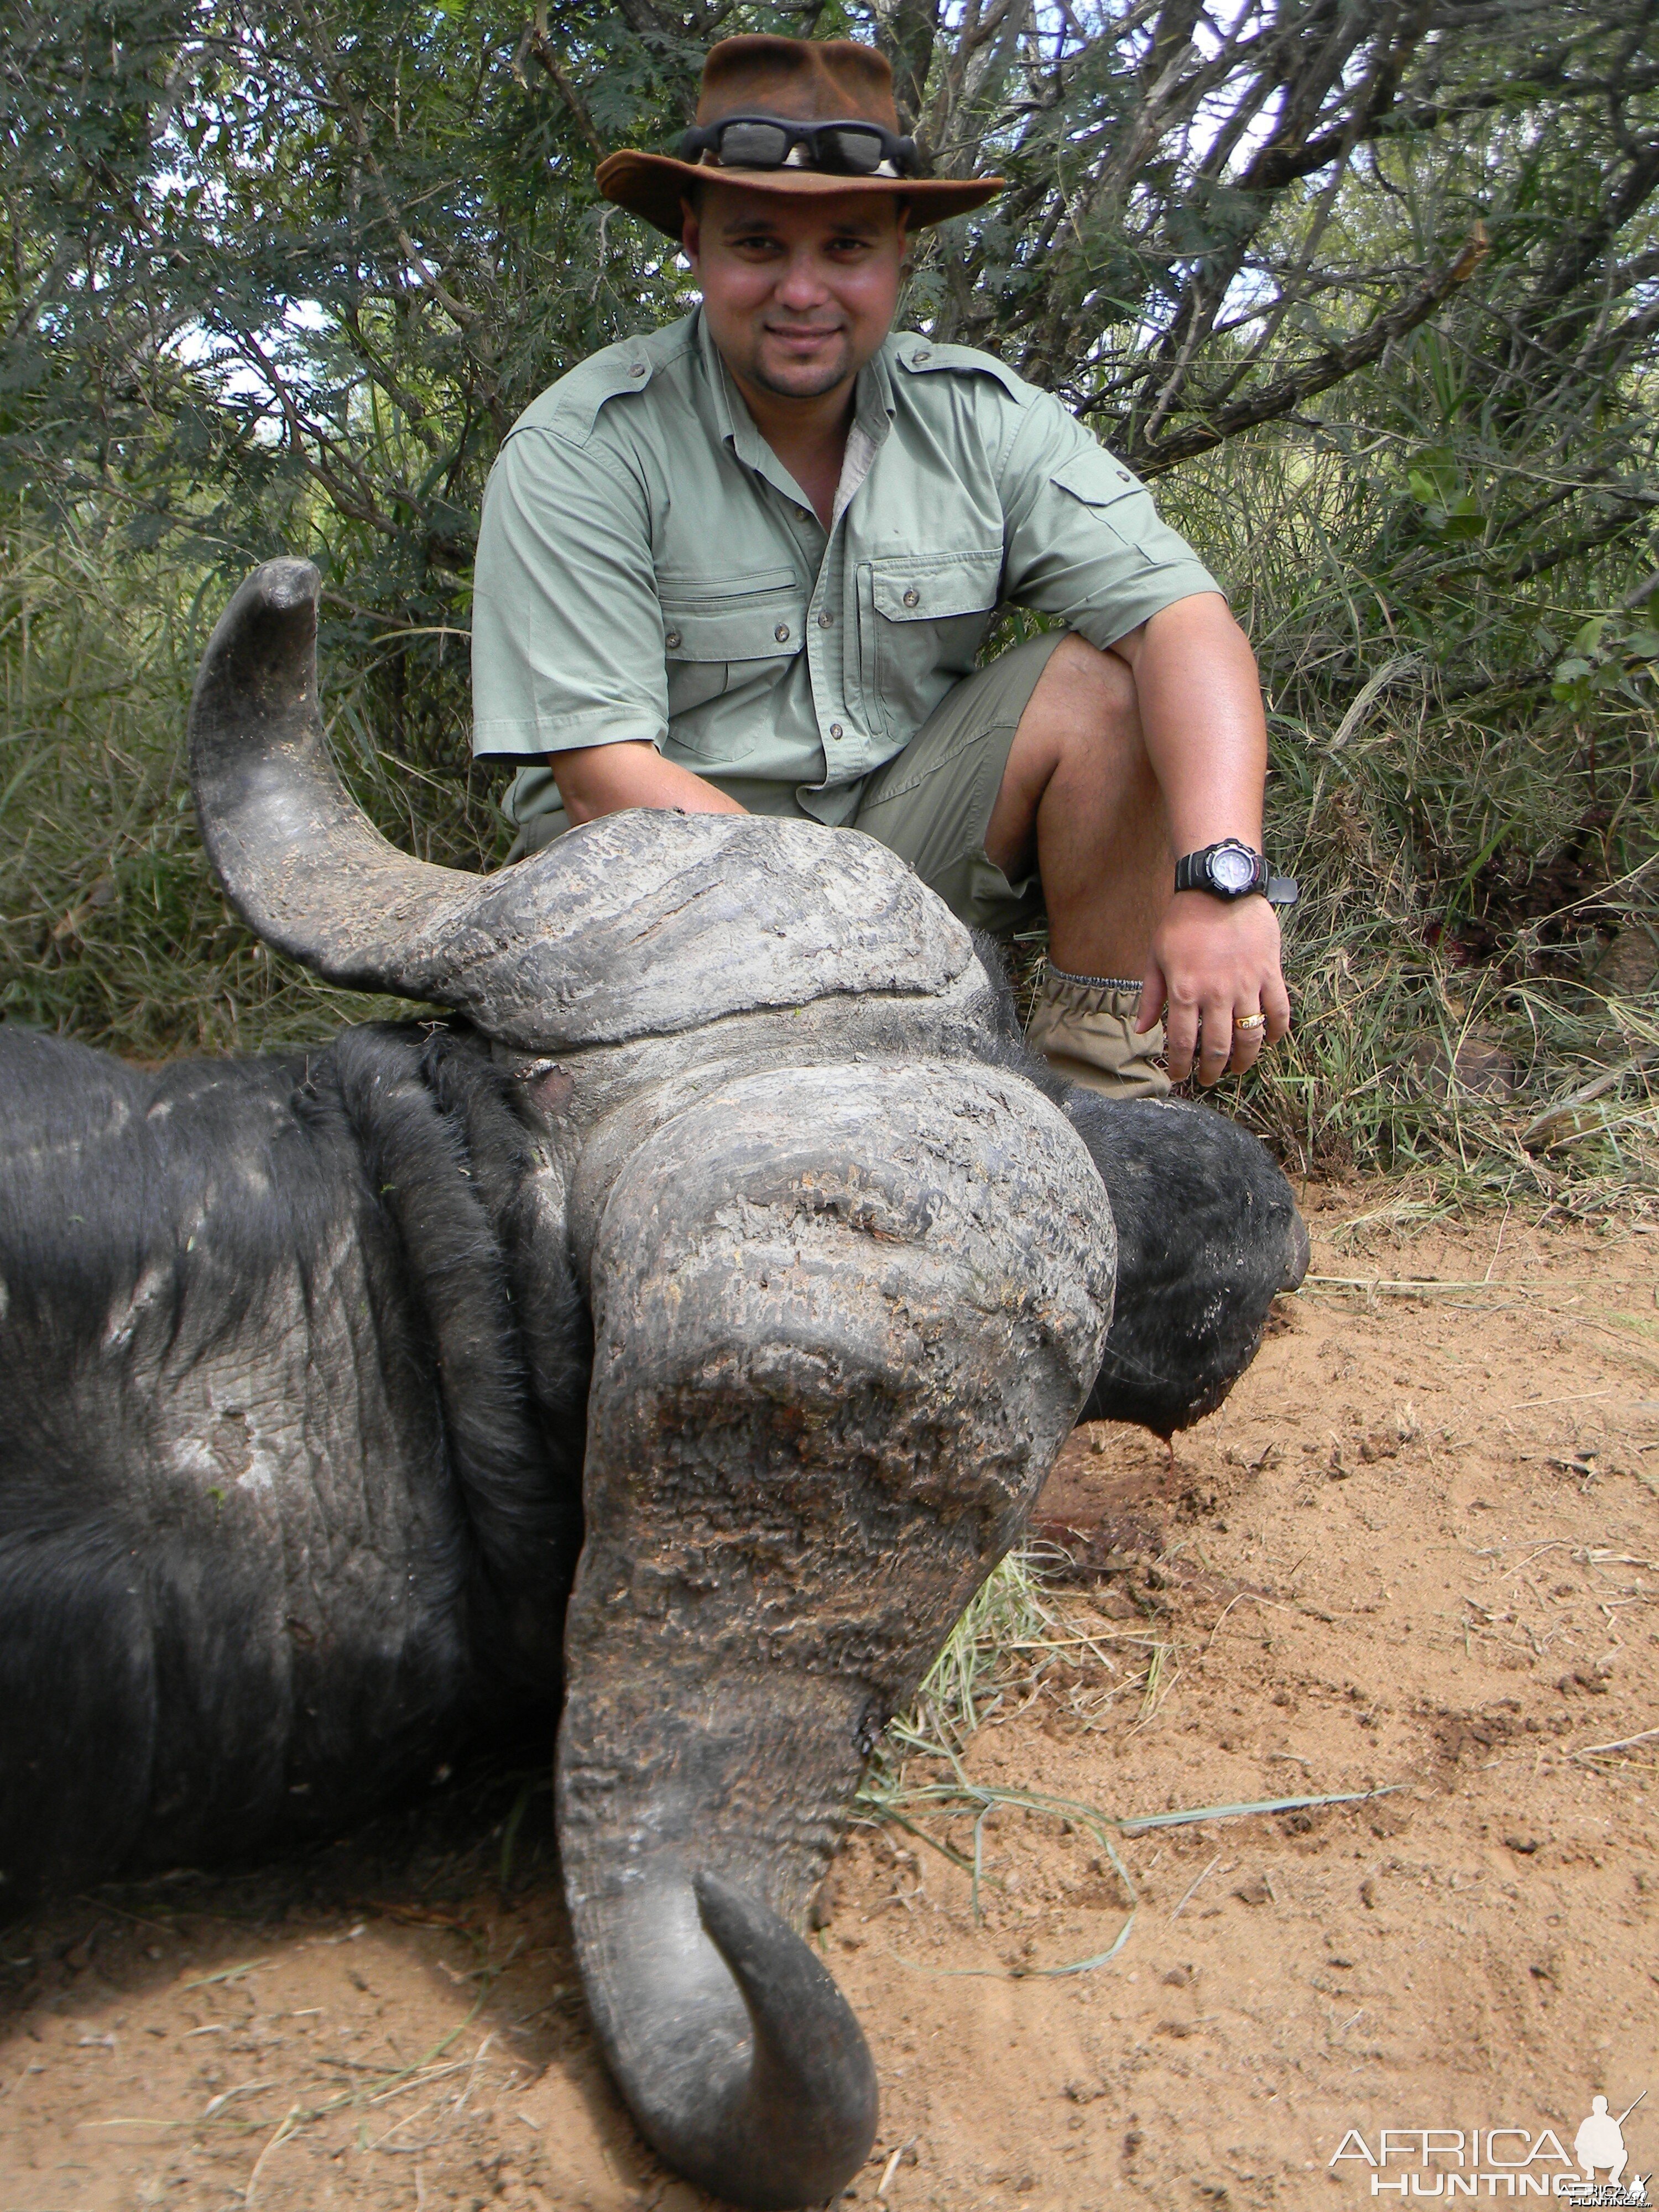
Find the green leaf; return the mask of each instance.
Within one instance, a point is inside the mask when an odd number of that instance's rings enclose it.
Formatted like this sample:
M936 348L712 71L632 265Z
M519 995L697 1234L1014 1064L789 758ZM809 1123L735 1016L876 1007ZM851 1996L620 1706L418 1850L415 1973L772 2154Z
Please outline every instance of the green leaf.
M1413 457L1408 464L1407 481L1414 496L1424 506L1436 501L1449 507L1458 497L1462 476L1456 455L1449 447L1425 447Z
M1439 526L1442 535L1453 541L1467 541L1484 537L1486 526L1486 516L1472 493L1464 492L1450 502Z

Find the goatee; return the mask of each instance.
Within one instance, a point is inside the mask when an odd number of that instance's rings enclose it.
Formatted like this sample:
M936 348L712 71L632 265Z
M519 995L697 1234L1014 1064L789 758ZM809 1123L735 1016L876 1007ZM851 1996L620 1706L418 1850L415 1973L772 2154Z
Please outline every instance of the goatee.
M809 384L780 380L770 375L757 362L749 372L751 381L761 389L781 398L807 399L825 396L848 380L846 369L841 366L823 370Z

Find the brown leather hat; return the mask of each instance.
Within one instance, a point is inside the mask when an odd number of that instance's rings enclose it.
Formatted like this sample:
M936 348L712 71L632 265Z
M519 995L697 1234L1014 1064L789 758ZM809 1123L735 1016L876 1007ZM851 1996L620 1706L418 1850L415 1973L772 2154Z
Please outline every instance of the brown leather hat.
M769 116L803 123L861 121L899 135L890 64L876 49L848 40L810 41L764 33L736 36L714 45L705 60L696 117L701 128L734 116ZM629 149L611 154L599 165L596 179L604 195L678 240L683 230L682 199L690 184L714 179L786 197L822 197L856 191L904 199L910 228L933 223L984 204L1002 188L1003 179L929 179L903 175L891 161L883 162L886 173L854 173L814 166L807 148L797 146L785 167L746 168L721 161L708 150L696 161Z

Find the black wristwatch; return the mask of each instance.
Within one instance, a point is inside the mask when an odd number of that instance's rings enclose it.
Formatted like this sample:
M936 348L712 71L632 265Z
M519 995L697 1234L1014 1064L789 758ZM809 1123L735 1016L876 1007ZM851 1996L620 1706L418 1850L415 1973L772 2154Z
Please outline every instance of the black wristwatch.
M1271 874L1263 854L1231 837L1181 857L1175 866L1176 891L1202 890L1229 902L1260 892L1274 906L1289 906L1297 901L1299 891L1295 879Z

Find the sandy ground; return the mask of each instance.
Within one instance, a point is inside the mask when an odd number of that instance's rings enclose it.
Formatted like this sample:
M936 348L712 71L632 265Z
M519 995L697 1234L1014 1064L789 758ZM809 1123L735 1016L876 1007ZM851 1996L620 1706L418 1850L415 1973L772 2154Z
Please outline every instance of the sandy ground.
M1470 2180L1488 2200L1558 2173L1595 2092L1624 2111L1632 2173L1659 2165L1659 1252L1644 1230L1498 1226L1404 1237L1388 1224L1386 1193L1309 1193L1319 1275L1441 1284L1423 1294L1316 1283L1293 1302L1229 1407L1167 1455L1135 1431L1079 1430L1040 1509L1075 1555L1054 1650L1030 1651L964 1753L968 1780L1132 1816L1328 1793L1387 1790L1355 1804L1111 1832L1139 1903L1116 1957L1081 1972L1054 1972L1112 1946L1129 1900L1095 1826L1000 1806L986 1817L979 1923L966 1876L933 1845L971 1850L972 1818L925 1817L859 1837L830 1878L820 1940L872 2037L884 2096L878 2151L843 2202L901 2212L1390 2203ZM453 1778L418 1808L318 1856L228 1880L191 1875L108 1891L0 1934L0 2212L132 2212L146 2207L695 2212L708 2202L644 2155L597 2069L558 1902L545 1781L536 1769ZM903 1779L920 1789L944 1771L913 1758Z

